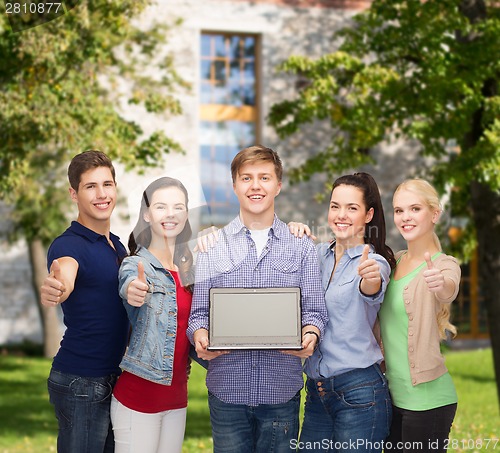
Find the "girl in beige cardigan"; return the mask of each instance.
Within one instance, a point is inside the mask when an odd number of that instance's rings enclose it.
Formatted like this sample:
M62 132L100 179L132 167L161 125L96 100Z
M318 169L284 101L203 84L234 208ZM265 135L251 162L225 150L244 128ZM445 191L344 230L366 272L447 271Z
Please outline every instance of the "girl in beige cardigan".
M393 402L393 420L390 434L386 443L386 451L397 452L445 452L447 447L448 437L457 407L457 397L454 385L444 363L444 359L440 352L440 340L446 337L446 330L456 335L456 329L449 321L451 303L457 296L460 278L460 268L456 259L443 253L434 229L441 213L439 198L434 188L426 181L419 179L404 181L397 189L393 198L395 225L407 243L407 249L396 255L397 264L394 270L379 314L389 385Z

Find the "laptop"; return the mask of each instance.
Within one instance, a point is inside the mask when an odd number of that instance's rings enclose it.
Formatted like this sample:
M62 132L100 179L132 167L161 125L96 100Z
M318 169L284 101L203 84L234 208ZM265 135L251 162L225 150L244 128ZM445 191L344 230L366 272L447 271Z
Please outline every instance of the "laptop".
M279 288L210 288L209 325L209 350L282 349L300 350L302 341L301 304L300 288L292 287L283 287Z

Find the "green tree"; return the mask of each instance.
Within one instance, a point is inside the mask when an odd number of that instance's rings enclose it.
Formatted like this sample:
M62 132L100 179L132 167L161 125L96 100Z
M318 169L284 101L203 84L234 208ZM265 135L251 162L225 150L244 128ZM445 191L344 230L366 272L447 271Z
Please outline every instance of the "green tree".
M29 247L36 293L46 273L45 252L46 245L67 226L65 208L68 201L66 169L71 157L85 149L98 148L124 164L126 169L138 170L157 165L166 152L181 151L178 144L159 131L146 135L141 126L126 117L127 103L141 109L144 116L156 114L165 116L179 114L181 110L174 92L189 88L174 70L172 58L164 51L169 29L177 24L152 24L146 29L139 27L137 18L151 2L147 0L89 0L71 3L79 5L54 20L30 28L30 16L20 14L13 23L12 16L0 14L0 198L11 207L10 226L11 239L25 237ZM49 357L57 350L60 339L55 310L40 307L44 330L45 352ZM44 17L37 17L34 24L45 21Z
M421 155L434 157L435 163L429 175L439 189L453 186L453 211L470 219L462 241L462 251L468 252L475 247L477 241L482 289L486 304L498 386L500 395L500 223L500 101L498 90L500 71L500 7L496 0L374 0L370 8L355 17L353 26L343 30L335 38L342 40L338 50L314 60L306 57L293 56L282 65L282 69L300 77L302 87L295 97L272 106L269 120L282 137L295 133L299 128L315 120L323 120L331 132L331 139L326 147L291 172L295 181L308 179L317 171L332 174L373 161L366 149L395 138L418 139ZM449 144L456 143L459 152L451 152Z

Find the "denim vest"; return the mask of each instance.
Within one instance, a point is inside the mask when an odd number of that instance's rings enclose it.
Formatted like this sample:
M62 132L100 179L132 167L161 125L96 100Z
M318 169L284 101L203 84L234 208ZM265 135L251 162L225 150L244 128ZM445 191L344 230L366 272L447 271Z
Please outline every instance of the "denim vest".
M141 247L135 256L126 257L122 262L119 272L119 292L128 315L132 327L132 331L128 347L120 365L121 368L150 381L165 385L171 385L173 373L173 363L177 326L176 286L174 278L146 248ZM140 308L129 305L126 298L128 285L136 278L138 273L137 268L139 261L144 262L145 274L149 287L144 303Z

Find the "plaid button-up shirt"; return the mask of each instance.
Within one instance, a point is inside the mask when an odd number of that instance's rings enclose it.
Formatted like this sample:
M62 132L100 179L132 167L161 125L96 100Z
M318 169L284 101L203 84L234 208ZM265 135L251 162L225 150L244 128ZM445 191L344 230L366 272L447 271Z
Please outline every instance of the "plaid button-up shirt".
M302 300L302 325L314 325L323 333L328 318L322 288L317 253L312 241L308 237L297 238L290 234L288 227L275 216L273 224L269 232L268 241L262 253L257 257L255 244L248 229L244 226L238 217L219 232L219 239L215 247L199 255L196 270L196 280L192 306L187 333L192 342L195 331L201 328L208 329L209 291L210 287L254 287L258 288L275 287L300 287ZM260 350L234 351L210 361L207 376L207 387L210 392L226 403L254 406L261 404L280 404L288 401L303 387L302 364L300 359L277 351Z

